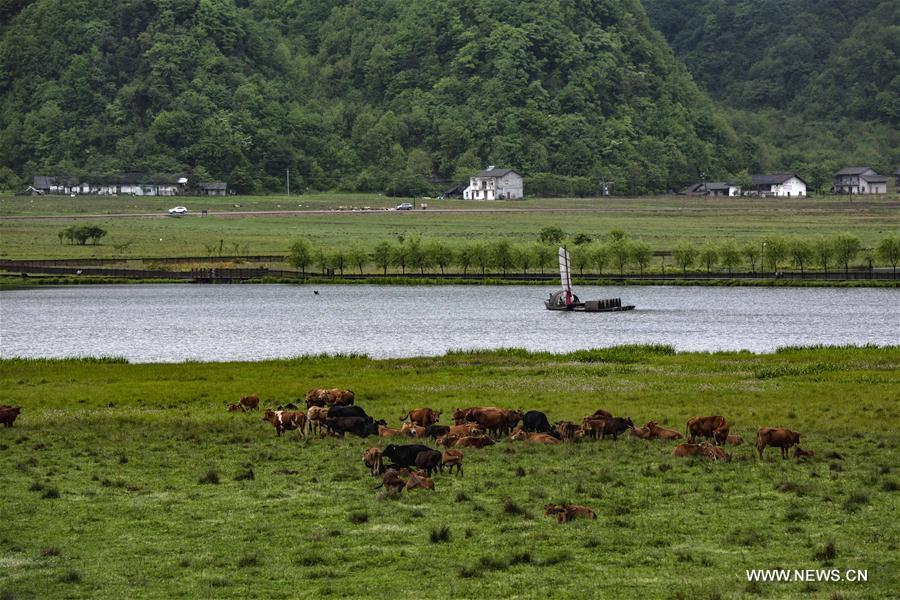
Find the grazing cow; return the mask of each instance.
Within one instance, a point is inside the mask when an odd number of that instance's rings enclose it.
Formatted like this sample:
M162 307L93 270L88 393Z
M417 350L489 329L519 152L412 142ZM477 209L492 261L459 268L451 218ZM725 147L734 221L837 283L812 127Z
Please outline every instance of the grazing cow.
M307 413L307 422L310 433L320 433L325 425L325 422L328 416L328 410L323 407L313 406L308 408Z
M630 417L613 417L615 418L605 420L603 426L600 430L600 440L604 439L606 435L611 435L617 440L618 435L630 429L634 429L634 424Z
M464 455L461 451L457 450L450 449L443 451L440 469L442 473L444 467L448 467L449 474L452 475L454 465L457 469L457 473L462 476L462 462Z
M384 426L378 426L378 435L381 437L387 437L404 436L407 434L399 429L386 427Z
M359 406L351 406L333 405L327 408L327 416L332 418L351 417L368 417L368 416L363 408Z
M395 496L400 493L406 484L406 480L402 479L401 472L393 468L388 468L385 472L382 478L382 483L375 488L385 487L391 496Z
M506 427L507 419L507 411L499 408L479 408L471 411L467 416L467 420L477 423L479 427L492 434L496 435Z
M419 453L431 450L429 447L421 444L413 444L403 445L389 444L382 452L383 456L391 460L394 465L401 467L410 467L415 466L416 457Z
M251 395L249 396L241 397L239 403L245 411L258 410L259 403L259 399L257 395Z
M736 446L744 443L744 439L738 434L729 434L726 439L727 444Z
M644 427L649 430L651 434L651 439L677 440L683 437L680 433L674 430L660 427L653 421L649 421Z
M417 453L415 460L415 465L418 469L423 470L428 477L429 477L440 468L442 456L441 452L431 449Z
M528 432L539 433L549 433L552 429L546 416L543 412L531 410L525 413L522 419L524 429Z
M575 438L577 427L572 421L561 421L554 424L554 429L559 435L561 440L572 440Z
M442 412L427 408L418 408L411 411L401 417L401 422L402 421L408 418L410 422L421 427L428 427L437 423Z
M367 468L369 468L372 476L378 476L384 472L384 467L382 457L382 453L380 449L376 447L371 447L363 455L363 461Z
M458 447L463 447L482 448L496 443L492 438L485 436L480 437L466 436L458 439L453 446Z
M442 436L448 435L450 432L450 426L432 425L425 428L424 437L436 438Z
M609 419L613 418L613 414L609 412L602 409L597 409L589 418L598 419Z
M370 435L378 435L378 426L385 421L376 422L370 417L357 417L340 417L336 418L328 417L325 422L325 426L332 432L342 438L346 432L362 437L366 437Z
M405 486L407 490L420 489L425 489L433 491L435 487L433 480L427 476L423 476L415 472L411 472Z
M238 403L227 403L226 408L227 412L244 412L244 409L242 405Z
M653 439L652 433L649 428L645 426L640 428L636 427L630 430L629 434L631 438L632 437L640 439L647 440Z
M262 420L270 422L275 428L277 436L281 436L283 431L296 429L300 437L305 437L306 415L304 412L285 411L273 411L270 409L266 409Z
M309 391L306 396L307 407L313 406L338 405L346 406L354 404L355 394L350 390L343 390L335 388L331 389L314 389Z
M21 411L21 406L4 405L0 407L0 423L3 423L7 427L12 427L14 423Z
M455 425L461 425L469 421L470 421L469 416L473 411L479 410L479 407L470 407L468 408L458 409L454 409L453 416L453 420Z
M799 461L810 461L815 456L815 452L810 450L803 450L799 445L794 448L793 458Z
M729 425L723 416L717 415L703 417L695 416L688 420L686 426L686 434L690 443L694 443L697 437L712 438L715 443L720 445L725 443L729 433Z
M449 435L460 436L460 437L470 435L479 435L483 433L476 423L465 423L465 424L449 426Z
M583 505L569 504L556 505L554 504L547 504L545 507L545 515L549 516L553 515L557 516L558 523L564 523L579 518L596 519L596 513L591 509Z
M552 435L545 433L531 433L521 429L517 429L510 438L513 440L524 440L532 443L547 444L559 444L562 442Z
M763 451L767 446L780 447L783 460L788 457L788 451L791 446L799 445L800 441L800 433L784 428L765 428L758 429L756 445L760 460L763 458Z

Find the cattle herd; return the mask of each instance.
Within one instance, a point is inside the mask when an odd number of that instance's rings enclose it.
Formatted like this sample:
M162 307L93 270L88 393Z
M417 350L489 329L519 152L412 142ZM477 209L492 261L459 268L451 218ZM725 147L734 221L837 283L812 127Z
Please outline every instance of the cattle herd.
M732 458L723 446L743 444L742 437L732 432L730 423L721 415L691 417L687 422L684 435L678 431L661 427L653 420L638 428L630 417L617 417L602 408L584 417L580 425L570 421L559 421L552 424L543 412L506 409L495 407L472 407L453 410L451 425L439 425L441 411L425 407L409 411L400 417L401 427L393 428L383 419L376 420L355 403L355 395L351 390L331 389L313 389L306 396L306 411L294 403L263 410L263 420L271 423L279 437L286 430L295 430L301 438L310 435L344 437L347 433L362 437L418 438L419 443L390 443L383 448L371 447L364 453L362 460L372 476L382 478L379 487L394 495L405 489L434 489L433 476L447 468L449 473L463 474L463 452L458 448L483 448L494 444L502 437L530 443L552 445L626 435L643 440L683 441L673 448L672 456L693 457L714 461L728 461ZM784 428L763 427L757 431L756 447L760 460L767 446L779 448L783 459L787 458L789 449L794 446L794 458L809 461L815 453L799 448L800 433ZM560 523L577 518L597 518L592 510L584 506L547 504L544 509L547 515L556 516ZM242 397L238 403L227 405L232 413L259 410L259 397L254 395ZM420 442L430 439L441 451Z

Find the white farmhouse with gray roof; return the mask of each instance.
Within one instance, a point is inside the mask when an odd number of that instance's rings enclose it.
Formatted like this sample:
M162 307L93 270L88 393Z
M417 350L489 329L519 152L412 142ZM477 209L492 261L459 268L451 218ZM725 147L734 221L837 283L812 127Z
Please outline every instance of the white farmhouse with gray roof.
M492 165L485 170L478 173L470 178L470 184L463 192L463 198L469 200L523 199L524 195L523 190L523 179L522 175L511 169L498 168Z

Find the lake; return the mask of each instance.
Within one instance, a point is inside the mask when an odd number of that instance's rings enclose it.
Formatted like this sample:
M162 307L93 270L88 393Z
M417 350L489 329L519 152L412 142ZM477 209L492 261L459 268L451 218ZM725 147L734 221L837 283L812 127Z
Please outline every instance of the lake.
M578 287L581 299L621 297L624 303L638 306L635 311L618 313L570 313L545 311L543 301L554 288L538 286L208 285L154 285L86 286L0 291L0 357L123 356L133 362L159 362L255 360L324 353L364 353L376 358L445 354L446 350L515 347L554 352L637 343L669 344L682 351L746 350L764 353L786 345L900 344L900 290L888 289L639 286Z

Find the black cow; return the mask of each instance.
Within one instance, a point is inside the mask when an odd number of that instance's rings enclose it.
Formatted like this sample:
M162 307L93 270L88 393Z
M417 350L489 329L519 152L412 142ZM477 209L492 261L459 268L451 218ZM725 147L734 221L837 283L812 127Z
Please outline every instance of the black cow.
M531 410L525 413L523 417L523 426L526 432L547 433L551 433L553 430L546 416L543 412Z
M418 453L415 458L415 466L420 469L425 471L426 476L430 477L432 473L436 471L440 468L442 461L442 456L441 452L429 449Z
M391 460L393 464L399 467L411 467L415 466L417 455L421 452L431 451L430 447L420 444L411 444L403 445L389 444L382 452L383 456Z
M630 429L634 429L634 424L630 417L613 417L615 418L607 419L601 432L601 438L607 435L612 435L614 439L617 439L618 435Z
M331 418L358 417L369 418L368 416L362 407L354 405L349 406L333 405L328 409L328 417Z
M356 416L350 417L326 418L325 424L328 429L342 437L345 433L349 433L363 437L370 435L377 435L378 432L377 425L371 417L361 417Z
M435 438L450 434L450 426L432 425L427 427L425 431L425 437Z

